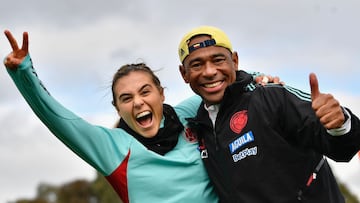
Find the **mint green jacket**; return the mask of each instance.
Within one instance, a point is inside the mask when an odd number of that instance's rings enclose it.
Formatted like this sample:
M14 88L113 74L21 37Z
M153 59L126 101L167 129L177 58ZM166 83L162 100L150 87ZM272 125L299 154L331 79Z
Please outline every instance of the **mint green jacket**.
M186 117L194 117L201 101L200 97L194 96L173 107L186 129L179 136L177 145L174 149L163 156L149 150L124 130L117 128L107 128L91 124L68 110L51 96L38 78L33 66L29 54L16 70L7 69L17 87L34 112L53 134L75 153L107 178L124 203L130 202L173 203L206 203L219 202L210 182L199 154L197 141L187 128Z

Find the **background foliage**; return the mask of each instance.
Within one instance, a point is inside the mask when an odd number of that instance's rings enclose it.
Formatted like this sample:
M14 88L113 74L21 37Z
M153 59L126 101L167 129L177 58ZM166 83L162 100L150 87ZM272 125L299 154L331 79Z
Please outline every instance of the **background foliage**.
M122 202L112 188L105 178L98 173L96 179L92 181L84 180L75 180L60 186L55 186L42 183L38 185L37 192L37 196L33 199L20 199L10 203L122 203ZM347 188L345 184L339 183L340 188L346 199L346 203L360 203L358 199Z

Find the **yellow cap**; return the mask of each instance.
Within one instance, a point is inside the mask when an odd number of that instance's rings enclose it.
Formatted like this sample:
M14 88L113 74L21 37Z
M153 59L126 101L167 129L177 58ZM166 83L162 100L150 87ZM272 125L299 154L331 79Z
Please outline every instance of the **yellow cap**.
M220 46L229 49L232 53L232 46L230 41L226 34L221 30L218 28L210 26L201 26L192 30L185 35L180 42L178 52L180 61L183 62L186 57L193 51L199 48L201 48L209 46ZM190 47L189 48L188 44L193 37L197 36L198 35L209 35L211 38L211 40L207 40L203 42L195 44Z

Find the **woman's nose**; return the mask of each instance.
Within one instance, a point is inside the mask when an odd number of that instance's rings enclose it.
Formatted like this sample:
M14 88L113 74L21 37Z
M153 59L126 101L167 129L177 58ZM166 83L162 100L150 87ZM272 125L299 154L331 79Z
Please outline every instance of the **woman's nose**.
M144 103L143 99L139 97L135 97L134 100L134 107L136 108L141 107Z

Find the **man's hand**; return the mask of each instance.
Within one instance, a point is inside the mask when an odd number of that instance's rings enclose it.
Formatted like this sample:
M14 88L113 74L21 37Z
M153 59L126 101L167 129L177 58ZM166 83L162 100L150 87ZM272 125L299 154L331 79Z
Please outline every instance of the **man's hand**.
M329 130L331 129L340 128L343 124L345 120L345 116L344 115L341 107L338 101L330 94L324 94L319 91L319 87L317 78L315 74L311 73L309 76L310 87L311 89L312 107L320 121L324 126L325 128Z
M260 75L262 76L258 76L255 78L255 82L258 84L260 84L264 86L265 85L269 83L279 84L284 85L285 83L281 81L280 82L280 78L276 76L274 77L273 77L269 75Z
M18 66L24 59L28 53L28 33L26 32L23 33L23 43L21 49L19 49L17 42L9 30L5 30L4 32L11 46L13 51L6 57L4 61L4 65L8 68L12 69L16 69Z

